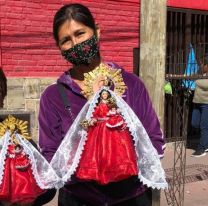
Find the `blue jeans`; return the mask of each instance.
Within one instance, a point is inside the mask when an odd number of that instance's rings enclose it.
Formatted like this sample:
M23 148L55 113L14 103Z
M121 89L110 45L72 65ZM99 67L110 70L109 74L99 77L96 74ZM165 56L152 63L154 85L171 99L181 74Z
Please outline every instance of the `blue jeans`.
M208 149L208 104L194 104L194 108L193 109L191 125L195 128L199 128L200 130L200 140L197 149L202 150Z

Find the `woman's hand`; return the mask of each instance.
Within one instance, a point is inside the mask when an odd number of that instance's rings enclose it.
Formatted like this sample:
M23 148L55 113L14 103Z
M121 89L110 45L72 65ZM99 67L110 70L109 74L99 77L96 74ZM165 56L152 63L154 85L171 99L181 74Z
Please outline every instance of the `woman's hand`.
M106 78L103 76L99 76L101 77L98 77L96 81L94 83L92 87L93 88L93 92L96 93L99 89L100 91L101 87L105 86L106 82Z

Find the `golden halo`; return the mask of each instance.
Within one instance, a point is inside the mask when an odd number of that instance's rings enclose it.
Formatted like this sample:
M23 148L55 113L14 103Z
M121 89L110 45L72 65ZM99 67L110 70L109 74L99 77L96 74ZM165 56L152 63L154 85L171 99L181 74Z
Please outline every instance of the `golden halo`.
M125 91L127 87L124 82L123 79L121 72L121 69L114 69L111 67L105 64L102 63L92 71L84 74L84 88L81 93L88 99L93 96L94 92L93 90L93 86L102 76L105 80L105 82L103 86L108 86L109 83L113 83L114 87L114 91L117 95L121 96Z
M28 128L28 122L26 121L20 120L11 115L8 115L8 116L4 121L0 123L0 137L2 137L4 135L7 130L11 130L10 131L12 135L16 130L17 132L17 133L21 134L24 138L29 139L31 139L30 135L29 137Z

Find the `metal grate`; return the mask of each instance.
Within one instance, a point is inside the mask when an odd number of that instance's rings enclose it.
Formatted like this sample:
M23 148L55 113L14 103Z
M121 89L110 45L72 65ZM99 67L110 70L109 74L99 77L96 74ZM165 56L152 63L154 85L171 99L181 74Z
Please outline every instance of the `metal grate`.
M180 9L168 8L167 16L166 39L166 61L168 65L176 63L185 63L187 58L187 52L190 45L191 44L194 46L201 44L199 43L205 44L203 43L208 42L208 14L206 11L202 11L186 9ZM179 51L181 55L177 55Z
M200 164L193 164L195 165L190 165L186 166L185 171L185 184L189 183L194 182L205 180L207 180L208 178L208 165ZM168 168L170 169L165 169L166 174L169 185L172 184L173 184L173 177L172 179L173 168ZM175 169L179 171L180 169L180 167L176 167Z
M184 186L185 182L184 177L185 177L186 155L186 146L187 128L187 124L189 104L189 95L186 94L187 91L185 90L176 89L173 93L173 94L171 98L173 101L174 106L171 109L172 114L168 116L169 120L171 115L173 116L171 117L173 121L170 122L173 127L174 124L174 130L172 130L173 136L172 135L172 139L174 142L174 159L172 174L171 178L172 182L169 182L169 186L168 190L165 190L165 193L168 205L177 206L182 206L184 202ZM181 81L179 80L174 80L175 84L175 86L181 85Z
M187 132L190 114L191 114L190 110L192 103L193 92L191 86L192 85L184 86L184 80L195 80L201 78L208 78L208 76L204 76L198 67L199 69L197 73L191 75L187 74L187 67L190 63L193 67L199 65L199 61L208 51L208 15L206 12L191 10L169 8L167 15L167 32L166 67L166 80L171 83L173 92L172 94L167 94L165 98L165 135L168 141L174 141L174 158L173 169L168 173L169 188L165 192L168 205L177 206L184 206L184 187L186 180L185 175L187 171L186 164L186 152ZM188 56L192 48L196 57L196 62L192 63L188 62ZM205 178L205 176L198 176L198 178ZM188 180L192 180L190 176Z

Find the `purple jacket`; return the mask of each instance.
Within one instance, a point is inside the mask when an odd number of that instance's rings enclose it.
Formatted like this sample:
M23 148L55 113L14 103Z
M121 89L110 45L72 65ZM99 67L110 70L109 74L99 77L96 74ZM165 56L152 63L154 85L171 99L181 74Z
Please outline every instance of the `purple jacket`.
M56 83L46 88L41 97L40 103L39 120L39 144L42 153L47 160L50 161L72 123L72 119L70 113L65 109ZM164 153L164 140L160 125L147 91L142 81L137 76L122 69L122 73L124 81L128 88L124 94L123 98L133 110L140 120L147 132L160 157L162 157ZM128 199L138 195L144 192L146 188L140 183L133 186L128 190L128 194L122 195L122 197L112 197L97 189L92 185L88 183L83 185L73 181L67 188L71 192L87 200L100 205L106 201L110 204L115 203L122 199ZM87 100L81 95L79 86L65 73L57 80L66 86L67 90L67 96L70 103L73 118L75 118ZM109 64L115 68L120 68L120 67L112 63Z

